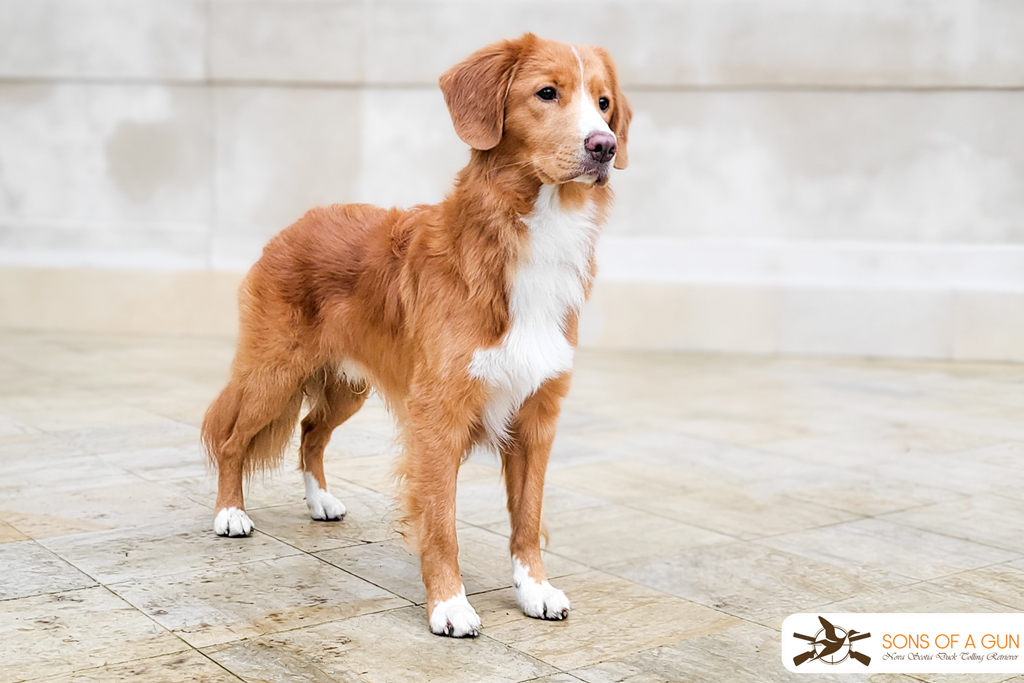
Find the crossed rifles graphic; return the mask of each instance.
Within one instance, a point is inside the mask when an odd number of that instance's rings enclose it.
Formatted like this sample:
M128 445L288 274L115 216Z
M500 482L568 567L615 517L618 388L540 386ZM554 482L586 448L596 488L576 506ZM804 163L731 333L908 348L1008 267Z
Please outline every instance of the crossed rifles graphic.
M823 658L834 654L840 651L845 644L849 647L849 656L864 665L869 665L871 658L866 654L853 651L852 643L870 637L871 633L859 633L852 629L841 636L837 635L835 626L819 615L823 629L814 636L809 636L794 632L793 637L811 642L811 649L794 657L794 665L798 666L805 662L817 659L830 663L838 663ZM816 648L820 645L824 646L820 651ZM825 637L819 638L823 633Z

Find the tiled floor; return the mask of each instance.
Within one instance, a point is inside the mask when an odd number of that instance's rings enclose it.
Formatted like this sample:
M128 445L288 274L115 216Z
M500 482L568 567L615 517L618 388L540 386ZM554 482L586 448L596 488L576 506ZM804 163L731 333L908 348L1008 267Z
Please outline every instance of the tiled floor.
M1024 366L581 352L552 461L546 505L549 573L574 603L567 623L524 619L514 605L506 549L507 524L496 462L487 454L475 454L461 472L458 514L465 585L485 624L482 637L455 642L428 634L416 561L395 534L388 468L394 451L389 418L376 400L337 432L329 453L329 477L350 511L342 523L314 523L307 518L298 475L290 467L252 484L247 501L258 530L250 539L220 539L210 532L213 487L196 439L202 412L223 381L233 348L227 340L0 334L0 681L339 681L543 681L547 682L800 681L781 667L778 627L793 611L1010 611L1024 608ZM875 675L873 681L910 683L914 678Z

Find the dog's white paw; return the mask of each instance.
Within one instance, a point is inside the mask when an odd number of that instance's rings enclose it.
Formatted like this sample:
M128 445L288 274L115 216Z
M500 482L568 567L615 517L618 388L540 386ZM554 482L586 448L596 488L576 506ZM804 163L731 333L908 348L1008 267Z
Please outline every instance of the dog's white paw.
M514 558L513 584L517 601L525 614L531 617L549 620L562 620L568 617L570 609L570 602L564 592L554 587L547 581L538 582L529 576L529 569Z
M309 472L305 473L306 501L312 519L324 521L337 521L342 519L346 513L346 509L343 503L327 491L320 488L316 479Z
M234 507L220 509L215 518L213 527L216 534L220 536L237 537L244 537L250 535L254 527L254 523L243 510Z
M460 594L447 600L439 602L435 605L430 617L430 629L434 634L459 638L478 636L481 628L481 619L468 601L463 587Z
M342 519L346 513L346 508L342 502L328 492L322 490L311 500L307 499L307 504L310 511L311 518L315 520L330 521L338 521Z

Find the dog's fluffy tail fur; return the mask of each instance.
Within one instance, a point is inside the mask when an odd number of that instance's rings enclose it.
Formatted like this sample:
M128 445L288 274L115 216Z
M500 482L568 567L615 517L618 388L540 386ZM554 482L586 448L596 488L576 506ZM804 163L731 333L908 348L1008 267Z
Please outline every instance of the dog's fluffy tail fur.
M238 428L240 415L248 407L244 405L247 394L239 378L233 378L207 410L202 424L201 437L210 464L217 468L224 457L243 457L243 471L247 475L272 469L279 465L284 453L295 430L303 399L303 391L297 390L285 403L283 408L252 436L245 434Z

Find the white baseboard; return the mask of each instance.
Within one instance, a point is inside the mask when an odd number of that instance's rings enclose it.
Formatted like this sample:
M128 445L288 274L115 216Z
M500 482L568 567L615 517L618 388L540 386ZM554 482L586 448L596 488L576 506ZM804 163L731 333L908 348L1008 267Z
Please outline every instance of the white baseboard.
M623 279L621 266L606 264L581 319L581 345L597 348L667 350L771 354L777 353L999 361L1024 361L1024 293L1004 281L1001 288L918 286L897 282L838 283L682 281ZM241 272L99 270L7 267L0 270L0 329L155 334L234 335L237 323L236 294Z
M1024 245L764 242L698 242L656 237L621 237L610 235L598 242L599 279L580 329L584 344L603 347L735 352L813 354L999 361L1024 361Z
M119 269L4 268L0 268L0 329L160 334L234 335L237 328L237 291L243 273L207 271L138 271Z
M826 242L738 240L734 241L688 240L670 237L604 235L598 242L598 259L601 278L606 281L693 283L815 288L834 287L891 289L982 290L1024 292L1024 245L1011 244Z

